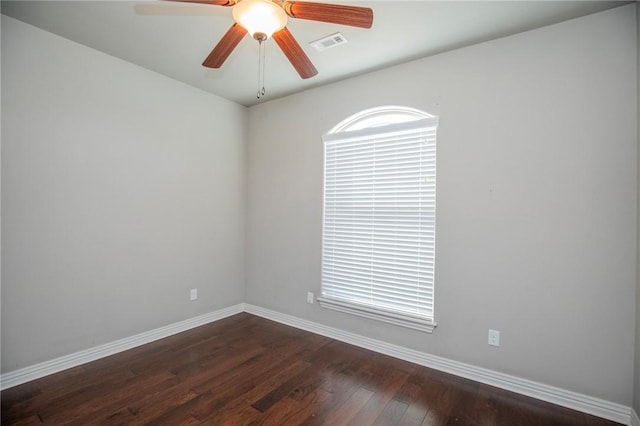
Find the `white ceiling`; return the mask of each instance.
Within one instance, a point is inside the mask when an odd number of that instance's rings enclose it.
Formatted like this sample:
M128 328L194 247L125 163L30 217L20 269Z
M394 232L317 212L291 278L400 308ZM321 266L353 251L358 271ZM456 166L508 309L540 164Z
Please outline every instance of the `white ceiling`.
M326 1L334 3L371 7L375 13L372 30L294 19L289 19L288 26L318 70L318 76L302 81L274 42L268 42L266 48L266 96L256 100L258 64L258 43L247 35L220 69L208 69L200 65L232 23L231 8L225 7L163 1L24 1L1 1L2 13L87 46L247 106L352 76L434 54L552 24L629 3L625 1ZM307 43L339 31L349 42L319 53Z

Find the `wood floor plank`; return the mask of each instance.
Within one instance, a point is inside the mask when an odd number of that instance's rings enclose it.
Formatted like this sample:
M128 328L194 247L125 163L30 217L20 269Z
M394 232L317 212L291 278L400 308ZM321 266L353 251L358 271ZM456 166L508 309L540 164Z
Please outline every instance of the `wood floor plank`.
M41 419L36 415L34 415L29 417L23 418L11 423L10 424L16 426L26 426L41 425L42 423ZM3 424L9 424L7 423L3 422Z
M324 420L332 415L334 411L343 405L356 392L366 383L371 382L371 374L361 367L371 358L371 352L340 342L335 342L323 347L323 355L325 360L340 360L331 362L320 372L322 380L319 388L328 392L333 396L319 409L317 415L306 418L303 424L308 425L330 424Z
M315 418L320 409L332 396L331 394L320 388L316 388L311 392L306 394L304 398L301 399L291 398L293 405L291 411L284 419L287 423L285 424L300 425L308 418ZM281 408L276 406L277 407L273 407L273 411L277 411Z
M404 415L408 408L408 404L407 404L395 399L391 399L384 409L376 419L373 425L379 426L394 425L398 424L400 420Z
M456 378L455 393L455 397L452 410L449 416L449 422L452 422L466 424L474 424L478 423L478 419L474 418L477 413L473 409L479 393L480 383L463 378Z
M181 364L169 370L178 377L182 381L189 381L195 389L200 385L204 389L208 388L210 382L217 382L220 376L227 374L232 371L237 367L246 363L264 354L266 350L258 345L244 347L239 351L228 349L218 354L220 356L213 358L208 358L201 360L194 360L186 364Z
M545 409L544 403L524 396L498 389L494 390L494 398L499 409L496 414L496 424L503 424L511 419L517 419L518 425L525 426L533 426L539 423L539 419L544 416L546 425L557 426L557 419L552 411Z
M252 407L263 413L265 412L279 401L283 399L298 386L313 374L309 371L308 364L306 368L285 382L275 387L267 394L257 401L251 404Z
M422 425L428 411L428 409L422 405L410 404L404 414L398 422L397 424L400 426L418 426Z
M318 407L332 396L322 389L316 389L300 401L290 397L285 397L269 408L260 418L258 423L265 425L294 425L299 424L307 418L314 416Z
M368 402L375 393L363 387L360 387L335 410L329 413L323 420L326 424L347 425Z
M297 376L309 368L309 364L305 361L299 360L292 364L289 362L284 362L262 376L258 376L252 381L256 385L252 387L248 386L247 391L238 396L230 395L227 403L220 409L216 411L211 410L203 420L224 419L224 423L241 424L246 422L250 419L258 419L263 412L255 408L255 402L263 400L267 395L271 395L274 389L279 389L282 384L289 382L292 378Z
M16 403L9 407L7 419L5 421L9 423L22 417L29 417L34 415L45 416L54 411L65 412L74 410L74 407L85 401L96 398L105 398L111 390L118 386L125 381L134 377L135 374L128 370L117 369L111 376L106 376L100 375L93 377L88 375L85 379L85 382L67 388L61 387L59 392L43 392L36 396L27 400Z
M141 425L146 424L153 419L164 416L164 414L171 411L176 408L184 405L199 395L190 390L186 390L182 387L175 386L150 396L128 404L125 410L133 415L133 419L129 420L126 424L137 425Z
M328 356L321 350L325 345L317 347L315 352L308 361L307 367L294 376L275 387L267 394L258 400L252 403L252 407L263 413L282 399L288 396L297 401L302 401L308 395L314 392L322 382L322 372L326 370L342 369L346 368L344 362L337 364L334 358Z
M480 384L477 388L474 396L474 400L470 405L471 409L465 412L464 418L467 423L479 426L491 426L495 424L495 419L497 410L494 402L491 396L495 388L491 386L483 384Z
M5 424L12 419L19 418L27 418L32 415L35 415L35 411L30 412L28 407L36 397L42 393L40 389L32 382L14 388L11 392L4 392L2 399L0 424Z
M53 424L58 425L314 425L387 425L560 426L614 426L613 422L406 362L248 314L243 313L178 334L0 392L3 425Z
M398 425L409 426L416 426L421 425L429 409L428 403L430 389L427 387L430 382L430 369L424 369L420 368L415 370L395 395L394 398L404 402L408 405L407 409L400 420L398 421Z
M272 356L274 354L268 353L269 356L264 356L265 363L252 362L240 367L234 371L230 371L220 376L220 380L207 391L201 394L201 397L193 401L197 404L192 410L193 417L203 419L211 417L212 413L216 413L227 405L232 403L237 397L237 395L243 395L250 391L259 383L266 380L286 368L292 361L288 359L282 359ZM200 385L201 390L195 390L198 392L204 391L204 386Z
M424 426L439 426L457 422L457 416L465 413L463 412L455 412L454 409L457 406L459 410L461 409L458 403L460 396L463 391L460 388L461 383L465 383L462 378L457 377L438 371L432 371L430 375L429 391L426 397L429 404L429 408L422 424Z
M390 403L390 398L380 393L376 392L347 424L355 426L376 424L377 419L381 416L385 408ZM403 404L405 407L406 412L406 404Z
M126 382L121 384L118 388L110 392L107 400L100 398L96 398L81 402L71 413L67 410L63 411L59 411L54 415L49 416L45 413L40 414L44 421L56 424L65 423L81 425L87 424L95 419L111 419L114 414L129 411L126 407L128 401L140 398L140 388L153 390L160 389L170 389L178 383L178 378L173 374L167 371L162 371L158 373L148 376L137 376Z
M220 411L211 413L206 420L218 419L226 424L249 424L256 420L262 414L252 406L254 402L259 400L281 384L287 381L308 367L308 362L299 360L261 382L256 381L256 386L246 393L237 397L224 406Z
M375 424L376 420L385 409L395 395L409 377L409 373L398 369L386 369L384 360L373 360L367 366L371 368L374 373L375 380L366 386L375 393L365 405L349 423L355 426L366 424ZM406 410L407 404L402 403L405 407L403 414ZM395 421L399 421L400 416Z
M77 422L63 423L67 425L98 426L98 425L103 426L109 425L110 426L128 426L134 424L136 418L126 408L122 408L117 411L111 413L105 417L83 419L82 422Z

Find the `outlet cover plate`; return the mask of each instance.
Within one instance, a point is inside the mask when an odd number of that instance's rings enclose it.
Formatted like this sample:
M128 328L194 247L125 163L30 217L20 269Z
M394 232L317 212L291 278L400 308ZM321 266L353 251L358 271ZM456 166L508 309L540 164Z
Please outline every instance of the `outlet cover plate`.
M500 346L500 332L496 330L489 329L488 334L488 344L492 346L496 346L496 347Z

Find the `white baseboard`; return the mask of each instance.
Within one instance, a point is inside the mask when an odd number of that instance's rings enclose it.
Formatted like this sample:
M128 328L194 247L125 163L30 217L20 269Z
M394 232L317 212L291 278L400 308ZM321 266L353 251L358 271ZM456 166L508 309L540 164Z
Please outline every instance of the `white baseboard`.
M402 347L337 329L246 303L243 309L249 313L288 325L381 353L411 362L521 394L600 417L627 425L640 426L640 423L631 423L631 408L623 405L509 375Z
M3 374L0 377L0 389L3 390L33 380L108 356L185 331L236 314L243 312L244 304L236 305L202 315L112 342L84 350Z
M236 305L139 334L4 374L0 375L0 389L5 389L120 352L176 334L241 312L245 312L371 350L431 368L525 395L631 426L640 426L637 413L630 408L619 404L490 370L436 356L380 341L253 305L243 303Z

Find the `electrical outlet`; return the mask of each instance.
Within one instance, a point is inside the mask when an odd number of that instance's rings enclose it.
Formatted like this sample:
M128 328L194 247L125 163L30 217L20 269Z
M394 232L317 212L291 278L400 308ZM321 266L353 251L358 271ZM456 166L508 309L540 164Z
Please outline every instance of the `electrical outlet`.
M495 346L497 347L500 346L500 332L496 330L489 329L488 332L488 345Z
M190 300L193 301L197 299L198 297L197 292L197 288L190 290Z
M307 295L307 303L312 304L314 303L314 296L313 292L308 292Z

